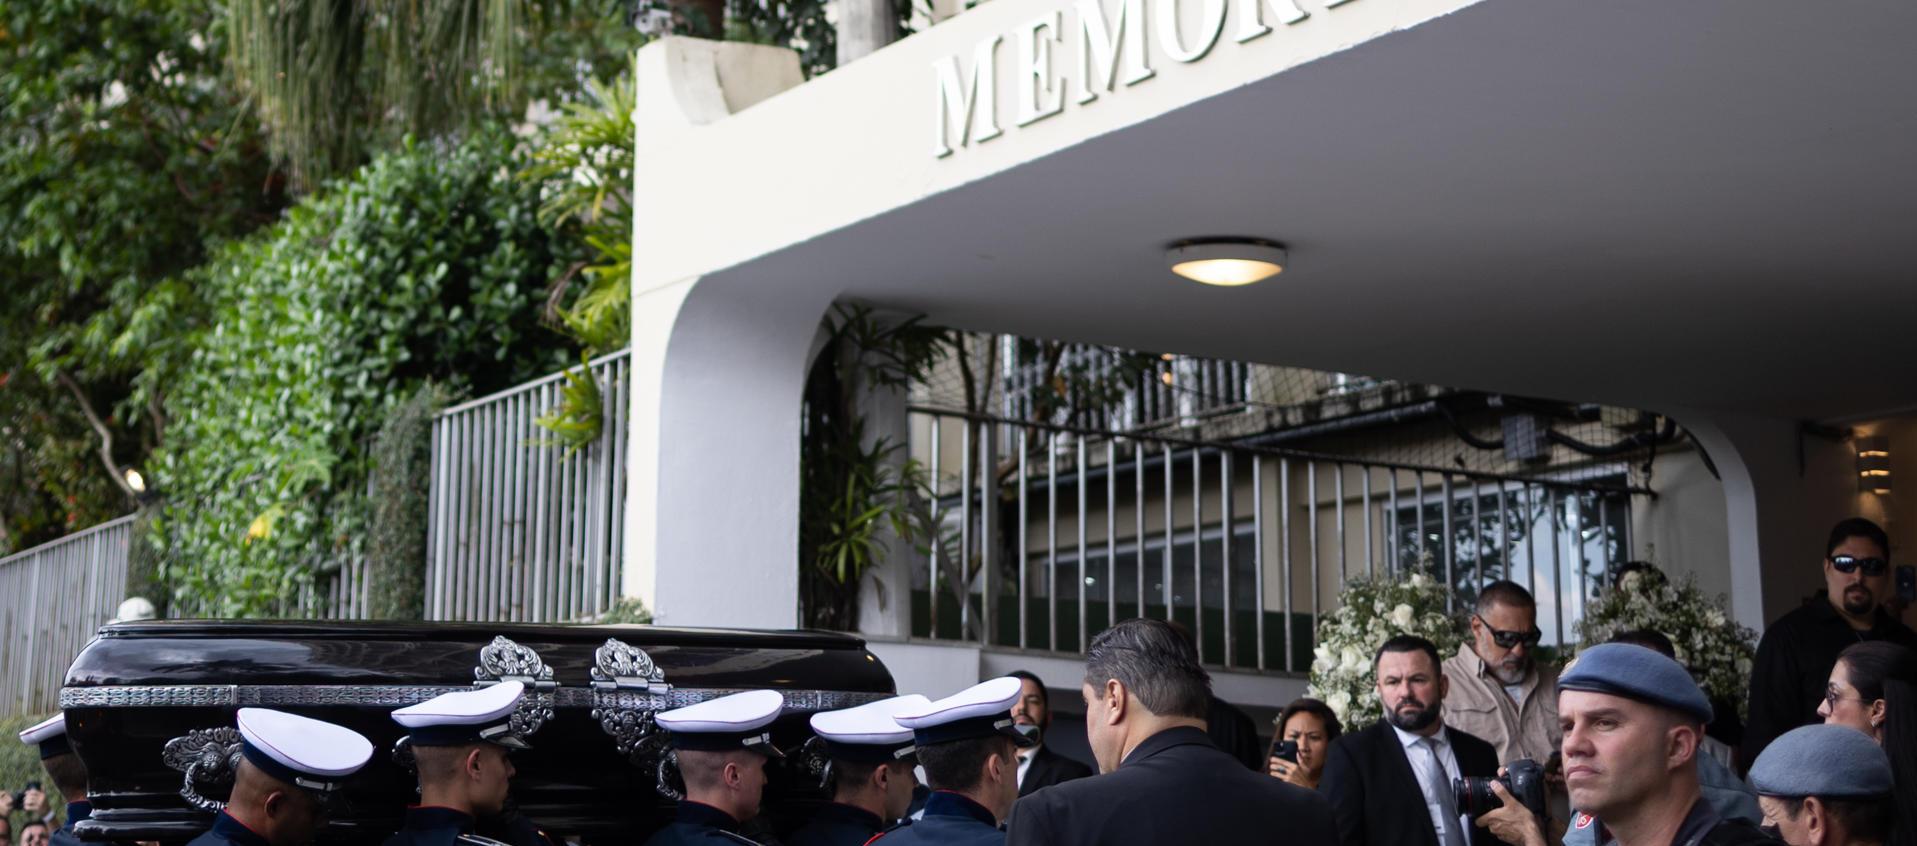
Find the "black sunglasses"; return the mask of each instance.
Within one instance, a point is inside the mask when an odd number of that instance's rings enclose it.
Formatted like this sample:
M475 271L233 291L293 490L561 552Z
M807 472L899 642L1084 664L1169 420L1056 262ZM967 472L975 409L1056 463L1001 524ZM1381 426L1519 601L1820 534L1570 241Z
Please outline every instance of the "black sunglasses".
M1510 649L1522 644L1528 647L1534 647L1541 641L1542 631L1535 626L1529 630L1524 632L1500 630L1493 627L1479 615L1473 615L1491 634L1494 641L1499 648Z
M1872 577L1883 575L1888 569L1889 565L1886 559L1880 558L1862 558L1846 555L1838 555L1830 558L1831 565L1841 573L1848 574L1855 572L1861 568L1864 575Z

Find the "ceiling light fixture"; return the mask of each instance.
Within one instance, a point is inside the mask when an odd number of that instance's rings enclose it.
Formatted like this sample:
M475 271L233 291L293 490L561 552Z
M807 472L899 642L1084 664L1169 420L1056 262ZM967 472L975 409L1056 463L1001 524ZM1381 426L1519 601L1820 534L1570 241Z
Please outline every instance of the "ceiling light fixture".
M1287 253L1284 247L1269 240L1250 238L1208 238L1175 242L1166 251L1167 266L1177 275L1209 285L1231 287L1251 284L1281 273L1286 264Z

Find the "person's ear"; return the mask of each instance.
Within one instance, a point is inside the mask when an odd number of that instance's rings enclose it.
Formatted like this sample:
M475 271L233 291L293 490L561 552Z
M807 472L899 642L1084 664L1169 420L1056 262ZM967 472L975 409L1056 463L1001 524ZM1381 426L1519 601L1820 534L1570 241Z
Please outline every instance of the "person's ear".
M1828 810L1821 800L1814 796L1804 798L1801 814L1805 827L1804 831L1807 843L1811 846L1821 846L1831 839L1830 834Z
M1128 692L1122 682L1115 679L1108 679L1105 683L1105 692L1106 710L1103 716L1107 725L1115 725L1122 721L1125 712L1128 706Z
M267 795L262 804L263 811L269 819L282 817L289 809L291 799L280 791L273 791Z
M1881 728L1886 720L1887 706L1886 700L1879 698L1870 704L1868 717L1869 723L1873 729Z
M1667 768L1673 770L1691 764L1694 760L1701 740L1698 727L1690 725L1677 725L1667 735L1668 742L1667 753Z
M470 747L463 763L465 773L469 779L478 780L483 776L484 764L484 756L479 746Z
M732 789L736 789L740 787L743 781L743 770L737 761L727 761L722 770L722 779L725 786Z
M1438 688L1439 694L1438 698L1441 700L1448 697L1449 687L1449 678L1440 671L1438 677Z
M891 778L891 767L886 764L881 764L874 769L870 779L869 785L883 794L888 789Z

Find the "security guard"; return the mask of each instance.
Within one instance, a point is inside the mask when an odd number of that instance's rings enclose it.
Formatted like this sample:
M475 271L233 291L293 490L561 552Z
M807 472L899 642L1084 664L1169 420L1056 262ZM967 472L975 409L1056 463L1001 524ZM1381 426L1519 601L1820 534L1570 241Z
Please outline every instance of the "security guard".
M1607 846L1776 846L1750 821L1722 818L1702 796L1695 758L1713 712L1709 700L1681 664L1649 648L1625 643L1606 643L1584 650L1559 679L1559 716L1565 727L1561 748L1564 776L1574 814L1572 827L1597 827L1597 842ZM1505 804L1485 814L1477 821L1507 843L1542 846L1545 842L1536 820L1499 784L1492 785Z
M64 714L60 714L18 733L22 742L38 747L39 757L49 777L67 801L65 823L50 835L51 846L81 846L81 841L72 831L76 823L90 818L91 806L88 800L88 778L85 766L73 751L68 741Z
M504 811L515 769L508 754L530 746L513 728L510 720L524 693L524 684L512 680L480 689L452 692L394 711L391 718L411 732L402 742L410 747L418 770L420 803L408 808L402 829L387 839L383 846L552 846L551 841L531 825L499 831L504 841L474 833L479 818L496 818Z
M324 822L326 798L342 788L346 779L365 765L374 751L371 743L358 733L330 723L269 709L241 708L235 721L242 739L242 757L228 804L217 816L212 829L191 841L187 846L307 846Z
M1102 775L1055 784L1019 799L1008 828L1011 844L1126 846L1137 844L1283 843L1289 846L1335 846L1338 835L1330 804L1322 794L1249 770L1213 742L1207 728L1212 696L1209 679L1191 643L1163 620L1132 619L1107 629L1089 642L1084 686L1088 743ZM1415 791L1407 799L1406 814L1424 810Z
M1000 825L1017 799L1017 749L1031 746L1033 741L1017 729L1009 710L1023 688L1018 678L1003 677L986 681L944 699L897 715L896 722L913 730L917 757L932 790L919 820L894 827L870 842L879 846L998 846L1007 842Z
M820 809L811 820L787 839L787 846L861 846L906 813L918 784L912 770L916 762L912 730L898 724L894 717L906 711L922 710L931 703L923 695L913 694L895 697L852 708L813 714L810 724L823 746L829 762L826 781L832 786L833 802Z
M757 815L766 779L764 768L770 756L784 757L773 745L767 727L780 715L785 700L778 691L756 689L657 714L655 721L668 732L685 786L685 798L678 803L674 821L652 835L646 846L698 846L702 844L758 844L737 833L740 825Z

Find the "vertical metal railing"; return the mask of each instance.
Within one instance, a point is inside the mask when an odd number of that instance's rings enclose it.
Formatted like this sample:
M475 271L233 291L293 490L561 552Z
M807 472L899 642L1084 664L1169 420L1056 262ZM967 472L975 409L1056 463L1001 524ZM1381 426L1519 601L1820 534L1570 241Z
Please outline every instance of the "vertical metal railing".
M39 713L56 709L58 693L70 662L100 626L112 618L125 593L133 516L119 518L39 546L0 559L0 692L0 717Z
M914 633L1010 648L1075 653L1113 623L1137 614L1186 622L1206 663L1234 669L1302 673L1312 661L1311 635L1352 577L1397 578L1415 569L1448 586L1448 603L1462 609L1490 579L1517 577L1538 595L1547 638L1561 643L1592 588L1628 549L1629 492L1590 483L1514 477L1173 437L1045 424L913 406L914 431L930 433L918 445L938 492L930 507L943 538L914 580Z
M602 398L601 431L596 440L574 451L551 442L553 436L534 422L561 404L567 373L558 373L447 409L433 423L426 607L427 619L536 622L589 620L604 614L617 602L626 488L625 455L630 394L629 352L621 351L590 361L587 366Z

